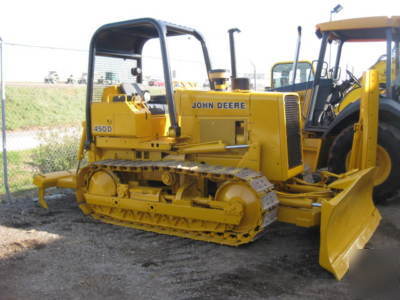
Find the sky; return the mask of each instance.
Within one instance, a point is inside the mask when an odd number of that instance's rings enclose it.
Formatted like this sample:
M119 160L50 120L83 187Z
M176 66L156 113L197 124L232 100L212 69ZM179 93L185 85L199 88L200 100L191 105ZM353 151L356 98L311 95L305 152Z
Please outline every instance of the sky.
M181 1L175 0L129 1L115 0L111 1L41 0L32 1L10 0L2 0L0 6L0 36L7 43L4 54L7 81L41 81L49 70L57 70L63 78L73 73L77 77L87 70L87 52L54 50L11 46L10 43L14 43L88 50L90 39L95 30L103 24L125 20L146 17L152 17L195 28L205 36L214 68L229 68L228 28L238 27L242 32L236 37L238 68L239 73L252 73L255 66L257 73L269 73L274 62L293 59L297 34L297 26L302 26L303 32L300 59L314 60L318 57L319 41L315 35L315 25L329 20L331 9L339 3L344 7L333 19L386 15L400 15L400 2L384 0L378 2L357 0L315 0L293 1L286 0L274 1L227 1L223 0ZM374 43L369 46L352 45L343 49L343 63L359 74L375 62L380 55L385 53L384 43ZM177 46L170 49L176 59L191 59L190 55L195 53L190 46ZM193 62L180 76L198 72Z

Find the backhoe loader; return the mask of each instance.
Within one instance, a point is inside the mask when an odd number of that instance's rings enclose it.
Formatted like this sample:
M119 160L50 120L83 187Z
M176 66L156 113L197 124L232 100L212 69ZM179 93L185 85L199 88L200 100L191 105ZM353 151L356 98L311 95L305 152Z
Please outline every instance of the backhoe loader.
M400 190L400 118L400 78L399 74L400 58L399 46L400 34L400 17L370 17L364 18L342 20L323 23L317 25L317 35L321 40L321 47L315 70L315 64L307 61L298 61L295 73L293 69L296 61L275 63L271 71L271 91L296 92L300 95L303 115L303 150L305 163L314 170L324 167L328 167L330 171L340 173L349 170L349 162L353 132L353 127L359 118L361 92L362 88L361 82L364 78L356 78L350 70L346 70L349 79L340 82L342 48L346 44L354 42L360 42L359 48L361 53L364 42L379 41L386 43L386 55L382 55L370 69L378 70L380 91L378 150L377 151L377 166L374 172L374 195L376 200L387 198ZM337 54L334 65L329 71L325 58L329 43L335 44Z
M250 92L247 79L233 79L234 90L227 90L229 76L224 69L212 69L206 44L201 34L193 29L149 18L144 18L104 25L95 32L90 44L87 92L86 119L78 153L80 162L86 154L88 163L79 165L77 170L35 175L33 179L39 190L39 204L48 209L45 199L45 189L54 186L75 189L77 202L83 213L107 223L226 245L237 246L253 241L267 233L272 222L279 221L305 227L320 226L320 265L341 280L349 267L350 260L369 240L378 226L381 217L372 200L372 180L376 150L377 115L373 114L378 102L376 73L368 73L362 99L363 107L355 138L350 171L342 174L323 172L314 175L315 180L307 181L303 175L301 115L298 94L281 92ZM168 44L176 36L189 36L198 41L204 58L204 74L209 80L210 90L173 89ZM152 95L141 87L144 45L151 40L159 41L165 85L165 95ZM94 76L100 66L109 66L122 83L98 84Z

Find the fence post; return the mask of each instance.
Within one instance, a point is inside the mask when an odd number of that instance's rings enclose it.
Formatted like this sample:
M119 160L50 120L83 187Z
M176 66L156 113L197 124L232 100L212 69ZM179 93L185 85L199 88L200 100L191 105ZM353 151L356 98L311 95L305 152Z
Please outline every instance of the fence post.
M3 54L4 44L2 39L0 36L0 65L1 87L1 101L2 133L2 145L3 167L3 181L5 188L6 196L6 200L10 201L10 194L8 178L8 169L7 157L6 134L6 121L5 104L6 100L5 91L5 76L4 78L5 73L4 60Z

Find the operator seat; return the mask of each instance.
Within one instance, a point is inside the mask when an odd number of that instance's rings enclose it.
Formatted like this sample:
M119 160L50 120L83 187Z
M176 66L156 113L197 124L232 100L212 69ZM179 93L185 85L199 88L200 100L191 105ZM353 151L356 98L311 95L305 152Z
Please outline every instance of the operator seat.
M121 92L129 96L133 96L137 94L137 90L134 87L132 83L122 83L120 86Z
M151 113L155 115L164 114L166 113L166 100L164 95L159 95L161 96L151 96L151 99L147 102L147 106ZM122 83L120 86L121 93L133 98L134 96L139 95L143 100L144 102L144 97L145 91L143 91L137 83ZM117 96L112 100L117 102L121 100L114 99L119 97ZM123 98L125 97L121 97L119 98Z

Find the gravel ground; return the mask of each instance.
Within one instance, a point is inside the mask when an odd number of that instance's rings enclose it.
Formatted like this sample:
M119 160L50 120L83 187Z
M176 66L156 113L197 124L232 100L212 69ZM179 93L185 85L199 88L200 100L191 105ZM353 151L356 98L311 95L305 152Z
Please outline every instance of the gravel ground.
M305 229L277 222L271 226L268 233L254 243L235 248L147 232L100 223L82 214L76 205L73 194L61 195L53 194L49 200L50 210L40 209L31 194L27 193L8 203L0 204L0 299L177 299L311 299L352 299L353 285L348 276L340 282L318 265L318 254L319 242L318 229ZM400 196L379 206L383 219L377 232L367 246L371 249L393 249L399 253L400 245Z

